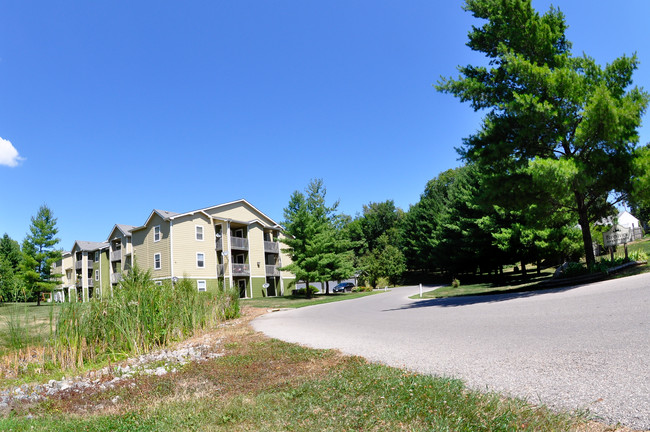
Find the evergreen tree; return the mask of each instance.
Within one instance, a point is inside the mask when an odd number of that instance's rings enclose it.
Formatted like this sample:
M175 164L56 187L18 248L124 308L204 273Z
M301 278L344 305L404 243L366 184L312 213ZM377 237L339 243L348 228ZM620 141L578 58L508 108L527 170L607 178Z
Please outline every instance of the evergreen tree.
M20 264L22 260L22 255L19 244L6 234L0 240L0 301L16 300L17 294L22 287L20 275Z
M607 196L629 190L634 146L638 139L637 129L648 102L648 94L637 88L632 88L632 75L638 64L636 56L619 58L603 68L588 56L574 57L570 51L571 45L565 34L567 26L562 13L553 7L541 17L532 7L530 0L466 0L465 9L486 22L480 27L472 27L467 45L473 50L484 53L489 60L489 67L469 66L459 68L461 75L458 79L442 79L437 88L470 103L475 110L488 110L480 131L466 139L460 153L466 160L479 163L487 172L502 179L511 176L528 177L529 181L536 175L549 188L565 188L555 211L573 211L582 231L584 252L589 266L594 263L590 223L609 212ZM571 197L571 203L564 200L565 195Z
M46 292L51 292L56 284L56 280L52 280L50 273L52 263L61 258L61 252L55 249L56 244L60 241L56 236L58 232L56 225L57 220L50 209L46 205L42 205L39 209L37 215L32 217L28 233L23 243L23 248L22 274L27 287L40 305L41 293Z
M335 213L338 206L338 201L331 206L326 205L326 190L321 179L311 180L306 190L306 195L298 191L294 192L290 198L289 204L284 210L286 237L280 240L289 247L282 250L291 257L292 263L282 268L293 273L296 277L296 281L304 281L307 287L306 292L307 298L312 297L308 286L312 282L326 282L333 278L346 278L351 271L349 256L350 244L340 233L340 227L337 223L338 217Z

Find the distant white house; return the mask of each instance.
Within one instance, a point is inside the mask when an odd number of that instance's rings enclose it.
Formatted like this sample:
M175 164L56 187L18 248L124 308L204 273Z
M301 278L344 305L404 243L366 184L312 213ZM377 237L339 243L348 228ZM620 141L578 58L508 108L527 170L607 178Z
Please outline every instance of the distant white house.
M626 210L618 214L617 218L618 220L618 224L624 227L629 228L637 228L641 226L640 221Z

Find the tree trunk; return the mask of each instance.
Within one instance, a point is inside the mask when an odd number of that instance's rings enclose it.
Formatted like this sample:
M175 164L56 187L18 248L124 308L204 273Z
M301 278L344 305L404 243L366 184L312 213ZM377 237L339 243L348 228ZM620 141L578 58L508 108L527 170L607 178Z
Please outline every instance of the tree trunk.
M40 291L38 292L37 293L37 306L40 306L41 301L41 297L42 293Z
M578 211L579 221L581 228L583 240L586 263L588 268L592 268L595 263L595 258L593 250L593 246L589 223L588 216L588 210L585 204L585 198L583 194L576 192L575 195Z
M526 277L527 275L526 265L524 260L522 258L521 263L521 268L522 276Z
M537 274L538 276L541 275L541 261L538 257L537 259Z
M312 297L312 295L310 287L310 281L308 280L306 280L305 295L307 299L311 299Z

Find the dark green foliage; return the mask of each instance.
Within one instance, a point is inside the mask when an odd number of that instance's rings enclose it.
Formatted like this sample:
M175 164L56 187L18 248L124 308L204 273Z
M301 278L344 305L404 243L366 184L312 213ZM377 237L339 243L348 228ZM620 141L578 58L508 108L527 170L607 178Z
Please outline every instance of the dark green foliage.
M23 290L24 284L20 272L21 270L20 265L22 261L22 253L20 249L20 245L6 234L0 239L0 302L5 301L12 301L25 300L25 295L20 295Z
M56 280L52 280L50 273L51 264L61 257L61 252L55 249L56 244L60 241L56 236L58 232L56 225L57 220L50 209L46 205L42 205L39 209L37 215L32 217L29 232L23 242L22 250L23 254L23 259L21 264L22 276L26 285L27 290L31 293L31 297L37 301L40 306L41 292L50 292L56 284Z
M542 16L532 9L530 0L467 0L464 8L484 21L482 26L471 28L468 45L471 49L485 54L489 60L489 67L468 66L459 68L461 75L458 79L442 79L437 87L441 91L451 93L477 110L487 110L481 130L466 139L460 151L465 160L479 163L486 174L497 178L492 187L497 194L515 176L519 192L529 187L550 191L555 211L571 211L582 228L584 253L590 266L594 261L589 224L609 211L608 196L629 190L634 157L633 148L638 139L637 130L648 102L648 94L637 88L632 88L632 75L638 64L636 57L621 57L603 68L587 56L573 57L565 33L567 26L561 11L552 8Z
M343 221L340 216L335 213L338 206L338 201L330 207L325 204L326 190L321 179L311 181L306 190L306 195L298 191L293 192L288 205L284 210L286 236L280 240L289 247L282 250L291 257L292 263L282 268L293 273L296 277L296 281L305 281L307 286L312 282L326 282L333 279L343 279L352 275L353 271L351 250L352 246L348 237L343 235L342 228ZM308 289L305 294L309 299L313 295Z

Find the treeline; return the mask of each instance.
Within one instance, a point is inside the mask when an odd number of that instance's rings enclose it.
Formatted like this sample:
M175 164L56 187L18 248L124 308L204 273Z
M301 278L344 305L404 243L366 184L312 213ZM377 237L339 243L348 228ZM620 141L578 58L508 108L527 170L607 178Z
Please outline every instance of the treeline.
M58 279L50 274L52 264L61 258L61 251L55 248L60 241L56 236L58 231L52 211L44 204L31 219L29 230L21 245L5 233L0 240L0 301L6 302L29 301L36 301L40 303L42 293L51 291L58 284Z

